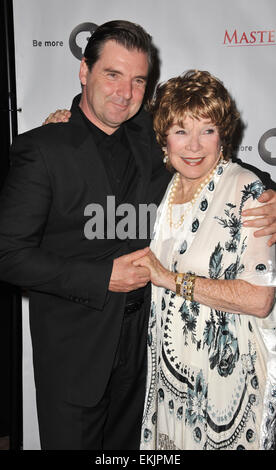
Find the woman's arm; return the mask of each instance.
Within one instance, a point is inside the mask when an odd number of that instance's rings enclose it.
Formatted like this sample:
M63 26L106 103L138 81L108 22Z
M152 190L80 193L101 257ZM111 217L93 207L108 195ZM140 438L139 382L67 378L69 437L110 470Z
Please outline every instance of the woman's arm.
M193 300L216 309L232 313L253 315L262 318L266 317L270 313L274 300L274 288L265 286L256 286L243 280L219 280L196 277L194 285L194 289ZM147 255L135 262L136 265L147 267L150 271L151 275L151 281L155 286L167 288L176 293L176 286L175 273L165 269L151 251Z
M195 281L194 292L194 300L198 302L209 306L216 309L233 313L246 314L264 318L269 314L273 305L274 297L274 288L265 286L255 286L243 280L216 280L197 277Z

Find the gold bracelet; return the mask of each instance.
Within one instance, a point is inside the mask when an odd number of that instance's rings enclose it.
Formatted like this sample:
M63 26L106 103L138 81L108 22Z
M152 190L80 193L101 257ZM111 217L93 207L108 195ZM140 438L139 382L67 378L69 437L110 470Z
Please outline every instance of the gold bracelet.
M194 298L193 298L195 282L197 276L193 274L189 274L185 273L183 276L183 279L180 290L180 294L183 298L192 302L193 302Z
M181 295L181 292L180 292L183 279L184 275L183 273L177 273L175 276L176 289L176 293L177 295Z

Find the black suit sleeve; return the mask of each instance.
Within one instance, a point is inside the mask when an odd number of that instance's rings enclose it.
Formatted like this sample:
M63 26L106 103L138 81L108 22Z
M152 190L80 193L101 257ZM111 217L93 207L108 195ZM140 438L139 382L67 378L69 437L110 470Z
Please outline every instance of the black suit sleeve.
M49 175L44 161L39 151L30 138L26 134L18 137L11 151L11 168L0 197L0 279L27 289L53 294L98 309L102 309L105 303L112 269L112 261L102 262L86 261L63 257L45 250L41 245L52 201L52 192Z

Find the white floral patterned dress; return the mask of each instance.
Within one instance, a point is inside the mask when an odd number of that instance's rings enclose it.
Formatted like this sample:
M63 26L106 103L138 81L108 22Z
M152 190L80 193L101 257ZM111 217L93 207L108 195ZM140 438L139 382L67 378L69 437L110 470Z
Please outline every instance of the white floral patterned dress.
M169 290L153 287L148 336L148 378L141 439L141 449L232 449L271 449L276 447L276 321L275 310L264 320L249 315L226 313L195 302L186 301ZM184 209L186 213L184 224L178 229L169 229L167 217L168 195L172 181L158 210L154 237L151 247L164 266L175 272L191 272L213 279L243 279L257 285L275 285L274 249L267 246L267 240L253 237L253 230L242 226L240 213L243 209L259 205L257 199L264 187L254 174L229 161L219 165L213 178L202 191L196 203L191 207L184 205L175 206L174 219L178 220Z

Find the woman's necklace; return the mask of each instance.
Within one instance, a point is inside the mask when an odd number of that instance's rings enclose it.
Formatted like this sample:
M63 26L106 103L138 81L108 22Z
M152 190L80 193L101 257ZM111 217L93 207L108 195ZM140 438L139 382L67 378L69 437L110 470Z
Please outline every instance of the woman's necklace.
M180 181L180 175L178 172L175 177L168 196L168 202L167 217L170 227L176 229L180 227L183 223L185 217L187 213L191 210L203 188L208 184L213 177L217 168L217 165L208 175L204 180L198 187L195 192L190 202L189 206L177 222L173 222L172 206L173 206L176 191L177 191Z

